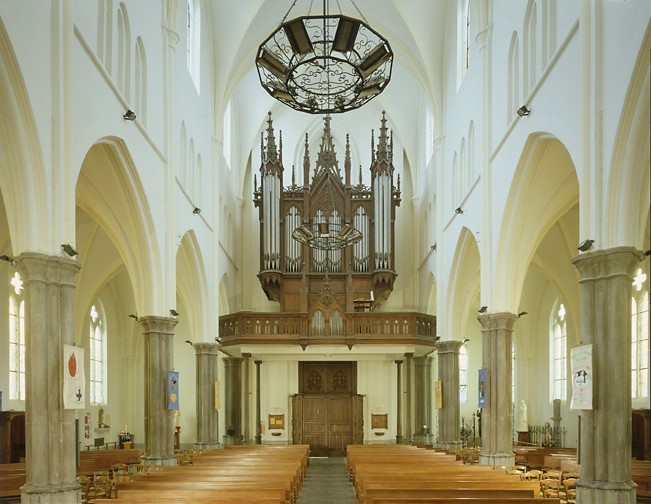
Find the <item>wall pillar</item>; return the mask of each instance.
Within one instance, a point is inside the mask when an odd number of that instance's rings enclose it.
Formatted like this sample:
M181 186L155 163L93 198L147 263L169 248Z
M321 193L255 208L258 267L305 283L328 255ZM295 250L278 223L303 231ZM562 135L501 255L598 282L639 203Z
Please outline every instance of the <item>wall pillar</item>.
M173 370L173 344L174 328L178 321L174 318L154 316L145 316L138 319L143 329L144 342L145 348L144 355L145 447L142 459L143 465L150 467L176 465L176 458L174 454L174 411L167 409L168 391L168 372Z
M250 375L251 361L252 353L242 353L242 357L244 358L243 365L243 377L244 399L242 408L243 440L243 444L250 444L252 440L250 425L251 422L250 417L250 407L252 395Z
M432 358L428 355L414 358L415 374L415 412L416 432L414 435L414 444L419 445L432 445L431 425L432 402L431 365Z
M75 410L63 408L63 382L65 370L63 364L64 344L74 345L73 308L74 279L80 268L79 262L71 259L34 253L22 253L15 261L23 282L25 302L26 364L26 400L25 404L26 436L26 483L21 489L21 502L33 504L76 503L81 501L81 490L76 478L76 459L77 441L75 433Z
M487 371L487 378L486 407L482 409L481 425L482 437L482 447L479 457L479 463L483 465L512 467L516 459L513 450L512 429L512 339L513 326L517 316L512 313L481 314L478 319L482 326L482 356L483 366Z
M225 417L226 433L223 438L225 444L242 444L243 440L241 427L242 419L241 413L242 409L242 358L228 357L223 359L225 367Z
M461 445L460 434L460 411L459 388L459 355L462 342L455 340L439 341L436 345L438 356L438 377L441 382L442 390L442 406L439 412L439 421L437 443L438 447L450 450L458 449Z
M573 263L579 271L581 292L581 344L593 344L593 409L581 411L581 477L577 484L577 502L596 504L634 504L636 500L636 486L631 477L631 305L631 295L634 270L643 258L643 253L631 247L620 247L611 249L584 253L573 259Z
M395 361L397 368L397 396L396 419L396 444L403 444L402 425L402 372L401 374L403 360L397 360Z
M412 385L413 352L409 352L404 354L406 358L405 375L406 388L405 393L405 422L406 426L405 431L405 437L408 444L412 443L413 424L412 407L413 388Z
M201 449L207 449L218 448L219 444L218 421L218 413L215 402L215 386L218 375L218 360L219 346L215 343L198 342L193 345L196 355L196 393L197 437L194 448Z
M256 368L256 427L255 444L261 444L262 435L261 428L261 399L260 374L262 361L259 360L254 361Z

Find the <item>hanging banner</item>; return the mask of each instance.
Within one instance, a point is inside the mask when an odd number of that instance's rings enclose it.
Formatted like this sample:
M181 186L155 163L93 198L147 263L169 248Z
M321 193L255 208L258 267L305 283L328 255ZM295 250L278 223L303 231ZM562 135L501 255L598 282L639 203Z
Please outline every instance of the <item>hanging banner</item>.
M478 407L481 408L486 407L487 403L487 368L480 368L478 374Z
M592 352L592 345L584 345L571 349L572 393L570 408L572 410L589 410L593 409L593 395L592 391L593 379Z
M85 409L85 384L84 361L84 349L70 345L64 345L64 370L63 397L64 409Z
M179 372L173 371L168 371L168 405L167 409L172 410L179 410Z

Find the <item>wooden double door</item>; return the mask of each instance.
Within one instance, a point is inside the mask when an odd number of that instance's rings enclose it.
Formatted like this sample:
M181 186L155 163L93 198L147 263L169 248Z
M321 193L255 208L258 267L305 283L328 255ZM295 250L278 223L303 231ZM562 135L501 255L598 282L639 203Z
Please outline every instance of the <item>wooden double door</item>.
M347 444L361 444L363 440L363 396L356 394L356 362L322 363L312 363L306 362L299 365L299 388L301 392L293 397L293 412L292 423L294 444L310 444L311 456L345 456Z

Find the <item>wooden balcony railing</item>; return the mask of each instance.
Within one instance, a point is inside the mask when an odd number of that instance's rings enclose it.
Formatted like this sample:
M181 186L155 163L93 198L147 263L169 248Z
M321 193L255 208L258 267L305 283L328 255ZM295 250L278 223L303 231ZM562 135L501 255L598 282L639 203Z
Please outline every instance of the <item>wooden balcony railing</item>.
M346 344L350 346L358 344L415 344L434 345L436 330L436 317L429 315L411 312L355 312L346 314L343 320L343 330L332 331L328 323L318 330L312 330L307 314L247 313L231 314L220 317L220 335L223 346L246 344L298 344L304 347L310 344Z

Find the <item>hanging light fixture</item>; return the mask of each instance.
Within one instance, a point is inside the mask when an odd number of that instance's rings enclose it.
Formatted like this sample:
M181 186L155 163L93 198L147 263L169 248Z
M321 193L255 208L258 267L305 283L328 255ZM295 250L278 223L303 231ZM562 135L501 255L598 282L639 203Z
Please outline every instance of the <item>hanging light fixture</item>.
M363 21L340 14L330 15L328 0L323 0L323 15L308 15L285 21L295 4L295 0L280 25L258 48L256 64L262 86L271 96L296 110L316 114L344 112L358 108L382 92L390 81L393 55L388 41L370 27L355 3L351 0Z

